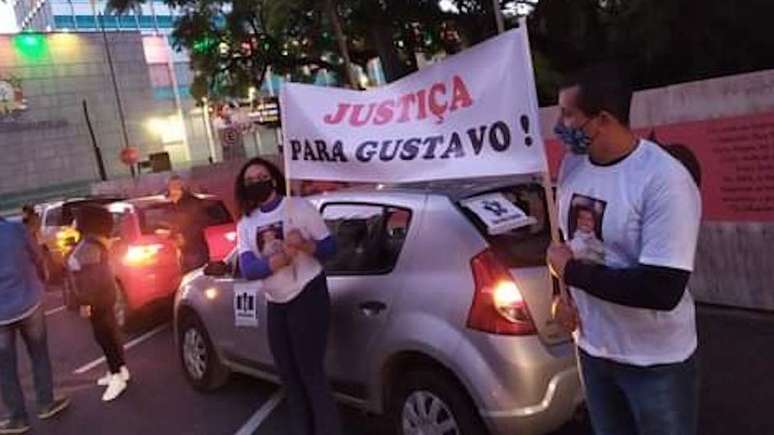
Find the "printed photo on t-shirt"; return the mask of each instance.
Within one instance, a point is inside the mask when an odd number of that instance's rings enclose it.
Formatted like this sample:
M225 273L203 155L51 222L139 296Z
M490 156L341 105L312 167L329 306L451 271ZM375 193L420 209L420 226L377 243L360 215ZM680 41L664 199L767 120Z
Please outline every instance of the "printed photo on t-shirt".
M605 250L603 242L602 224L607 202L579 194L574 194L570 206L568 227L570 238L568 243L576 259L593 263L604 264L605 260Z
M258 227L256 234L256 244L262 257L269 257L279 253L284 249L283 241L284 239L283 224L281 221L267 225Z

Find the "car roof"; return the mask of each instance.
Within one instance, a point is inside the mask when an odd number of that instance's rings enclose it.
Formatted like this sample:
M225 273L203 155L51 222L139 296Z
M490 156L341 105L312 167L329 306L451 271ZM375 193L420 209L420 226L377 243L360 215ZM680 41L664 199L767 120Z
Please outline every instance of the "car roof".
M456 201L480 194L520 184L541 184L541 179L539 175L519 175L492 177L483 177L467 179L444 180L397 184L387 184L365 185L333 191L311 196L310 200L316 200L334 197L349 197L361 195L372 196L382 196L386 194L393 196L412 197L428 195L438 195L447 197L452 200Z
M94 195L96 196L76 197L48 201L36 204L35 207L39 207L42 211L51 208L58 207L81 204L82 203L97 202L103 204L108 204L114 202L121 201L125 198L117 196L112 196Z
M124 204L138 208L142 208L172 203L166 195L159 194L157 195L152 195L116 201L115 203ZM220 200L217 196L209 194L198 194L194 193L193 195L198 199L215 200Z

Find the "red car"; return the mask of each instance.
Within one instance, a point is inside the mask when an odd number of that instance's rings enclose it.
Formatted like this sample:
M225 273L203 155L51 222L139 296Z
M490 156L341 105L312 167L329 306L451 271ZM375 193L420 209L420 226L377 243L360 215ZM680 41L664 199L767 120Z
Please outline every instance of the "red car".
M119 289L115 310L119 326L126 329L140 309L156 301L167 300L173 297L183 277L179 261L179 252L175 239L170 236L170 223L174 221L174 205L164 196L151 196L115 202L105 205L114 216L114 224L113 234L116 240L111 249L115 274ZM219 261L232 249L236 237L234 220L222 201L211 195L196 195L203 201L208 219L205 233L210 250L211 261Z

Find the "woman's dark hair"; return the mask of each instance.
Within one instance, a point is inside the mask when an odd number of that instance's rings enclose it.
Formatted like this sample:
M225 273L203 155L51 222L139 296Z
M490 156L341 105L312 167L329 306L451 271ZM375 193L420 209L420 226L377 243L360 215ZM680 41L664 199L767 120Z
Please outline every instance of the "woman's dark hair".
M277 195L285 195L285 180L284 176L278 167L273 163L265 159L259 157L255 157L247 162L240 170L235 180L234 195L240 213L245 216L249 216L259 205L256 199L248 196L246 192L244 181L244 176L248 168L254 165L259 165L265 167L268 171L274 183Z
M86 204L79 207L76 212L76 229L84 236L88 235L110 237L113 227L113 218L111 213L103 207L95 204Z

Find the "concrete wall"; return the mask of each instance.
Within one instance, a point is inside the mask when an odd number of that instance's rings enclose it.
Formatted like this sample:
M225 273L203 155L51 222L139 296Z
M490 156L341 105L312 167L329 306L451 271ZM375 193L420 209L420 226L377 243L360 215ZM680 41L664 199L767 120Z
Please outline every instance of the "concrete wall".
M631 112L632 127L637 128L685 122L731 117L757 113L774 111L774 69L757 72L701 81L680 84L637 92L634 97ZM544 138L554 138L552 130L558 116L558 110L556 106L541 108L541 127Z
M97 141L101 148L109 177L122 177L128 175L128 169L118 159L118 154L124 143L121 132L116 101L102 37L100 33L63 33L59 34L0 35L0 80L13 80L18 83L26 102L26 109L0 118L0 203L5 194L98 179L97 165L82 108L82 101L87 100ZM158 112L158 104L153 98L140 34L136 32L115 32L107 34L113 57L117 81L125 115L130 145L139 147L143 155L160 150L160 145L148 134L144 122Z

